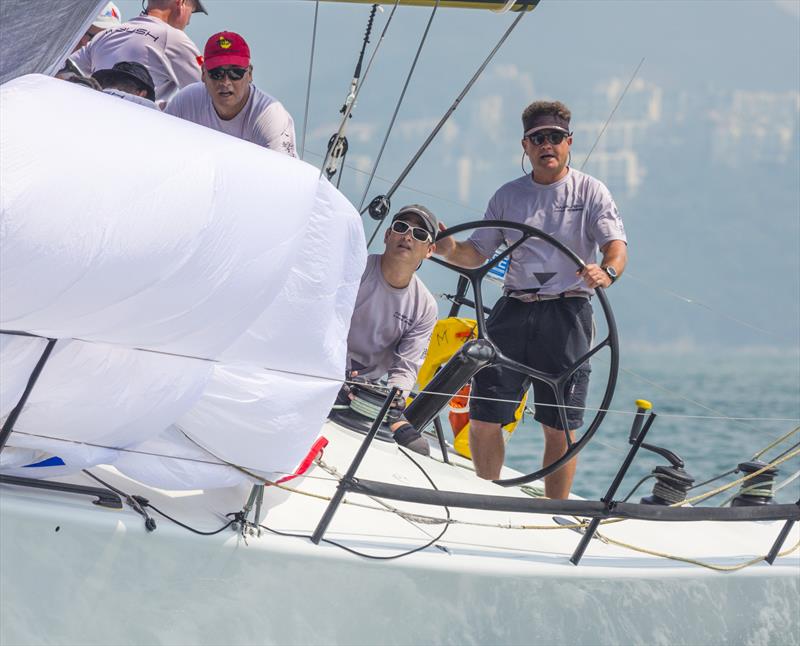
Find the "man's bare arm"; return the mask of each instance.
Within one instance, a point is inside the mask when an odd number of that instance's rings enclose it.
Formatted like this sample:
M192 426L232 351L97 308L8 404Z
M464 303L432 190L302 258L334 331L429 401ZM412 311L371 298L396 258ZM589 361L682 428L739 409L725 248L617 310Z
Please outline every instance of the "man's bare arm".
M627 244L621 240L613 240L604 245L601 250L603 257L601 264L588 264L582 271L576 272L582 276L587 286L591 288L600 287L606 288L610 286L612 281L603 268L609 266L614 268L618 277L623 274L627 261Z
M481 266L486 262L487 258L478 252L476 248L468 241L455 241L451 235L436 242L435 254L439 255L449 262L460 267L473 268ZM444 231L446 227L442 222L438 222L440 231Z

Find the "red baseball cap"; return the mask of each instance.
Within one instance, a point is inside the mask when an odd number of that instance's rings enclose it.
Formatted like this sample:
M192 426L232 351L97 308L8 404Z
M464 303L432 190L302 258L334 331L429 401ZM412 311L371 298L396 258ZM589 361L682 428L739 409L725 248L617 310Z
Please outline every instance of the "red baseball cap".
M211 36L206 43L204 51L204 63L207 70L211 70L223 66L230 65L247 68L250 64L250 49L243 37L234 32L224 31Z

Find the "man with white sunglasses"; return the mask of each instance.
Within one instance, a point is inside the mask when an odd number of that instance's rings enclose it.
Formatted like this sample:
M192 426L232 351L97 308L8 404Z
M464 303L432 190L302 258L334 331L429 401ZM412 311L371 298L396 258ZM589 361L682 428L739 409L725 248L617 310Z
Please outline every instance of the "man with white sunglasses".
M385 233L383 254L370 254L362 277L348 336L347 359L348 376L373 382L387 375L389 387L397 386L403 390L389 415L390 427L398 444L427 455L429 451L427 441L402 415L405 398L416 382L418 371L425 357L431 334L438 317L438 308L434 297L415 273L423 261L431 256L436 246L434 241L439 229L437 217L424 206L410 205L402 208L394 215L391 226Z
M623 273L627 260L627 243L623 224L609 190L598 180L569 166L572 133L569 128L571 113L563 103L541 101L530 104L522 114L524 155L532 164L532 172L504 185L491 198L484 219L520 222L538 228L571 248L585 262L585 269L576 273L574 263L553 246L533 237L513 252L504 284L504 295L495 305L487 322L488 334L506 356L544 372L560 375L589 350L594 332L590 299L596 287L609 288ZM501 426L513 420L518 403L531 384L531 379L515 371L493 367L476 373L470 405L470 447L477 474L484 479L499 479L504 459L504 444ZM564 455L577 430L582 424L590 371L588 361L575 371L564 387L565 412L559 411L551 387L534 379L535 419L542 424L545 440L543 463L545 467ZM465 267L480 267L502 243L511 244L520 238L519 232L490 228L477 229L468 240L456 242L450 236L439 241L437 252L452 263ZM577 463L573 460L545 478L545 494L551 498L568 498Z
M234 32L226 31L212 35L205 44L202 71L202 82L190 85L174 96L165 109L167 113L291 156L296 157L294 122L290 114L278 100L255 87L253 82L250 48L242 36Z

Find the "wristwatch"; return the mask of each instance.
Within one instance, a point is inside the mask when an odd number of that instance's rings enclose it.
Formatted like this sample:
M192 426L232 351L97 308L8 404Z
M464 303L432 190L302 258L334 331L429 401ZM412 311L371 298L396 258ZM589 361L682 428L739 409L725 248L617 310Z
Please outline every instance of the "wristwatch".
M614 267L609 265L602 268L609 277L613 286L618 277L618 275Z

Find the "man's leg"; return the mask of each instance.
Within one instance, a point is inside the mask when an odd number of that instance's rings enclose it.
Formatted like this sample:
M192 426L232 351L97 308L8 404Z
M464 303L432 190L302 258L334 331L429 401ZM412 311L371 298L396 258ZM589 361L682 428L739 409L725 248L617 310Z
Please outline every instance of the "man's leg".
M548 498L557 499L564 499L568 498L575 473L577 464L577 457L571 460L555 472L545 477L545 494ZM566 451L568 447L564 431L547 426L543 424L542 427L544 432L545 446L543 461L543 467L551 464L561 457ZM574 431L569 431L571 440L574 440Z
M500 423L486 422L470 419L469 444L473 463L477 474L481 479L494 480L499 478L504 459L504 451L505 447Z

